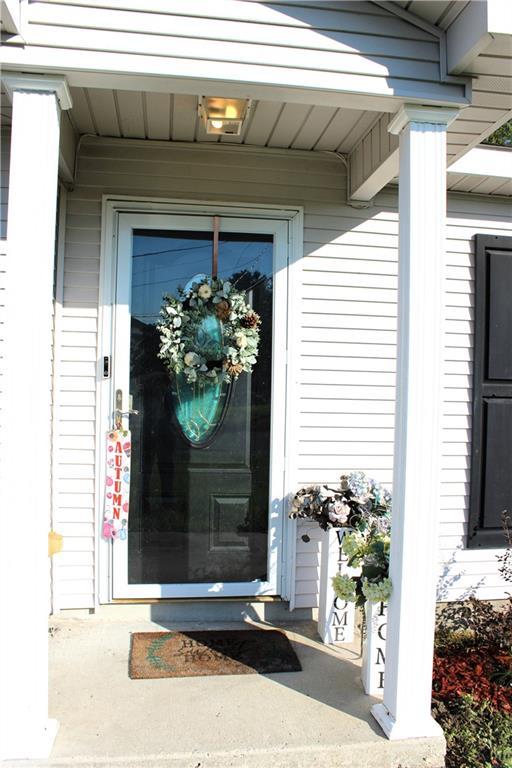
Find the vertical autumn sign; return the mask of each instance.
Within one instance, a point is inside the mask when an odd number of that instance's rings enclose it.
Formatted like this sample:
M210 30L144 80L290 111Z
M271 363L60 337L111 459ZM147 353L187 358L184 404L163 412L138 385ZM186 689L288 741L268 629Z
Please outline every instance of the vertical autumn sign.
M105 496L104 513L102 533L104 538L126 540L127 534L129 503L130 477L131 433L127 430L111 430L107 434L106 468L105 479Z

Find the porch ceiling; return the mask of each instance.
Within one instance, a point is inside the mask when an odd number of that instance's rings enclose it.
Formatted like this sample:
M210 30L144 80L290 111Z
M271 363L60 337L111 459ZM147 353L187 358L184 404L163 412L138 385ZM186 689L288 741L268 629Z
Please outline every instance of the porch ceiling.
M92 134L105 137L116 137L171 141L205 142L307 150L334 150L345 154L364 135L377 116L377 112L269 101L253 101L251 112L240 136L217 136L207 134L197 112L199 95L172 94L72 87L73 109L68 113L77 134Z
M240 144L265 147L336 151L347 154L356 142L364 135L377 116L376 112L319 107L260 101L254 102L251 116L240 137L221 137L207 135L197 115L198 96L171 94L152 94L133 92L78 88L72 88L73 110L66 113L76 134L91 134L106 137L120 137L156 140ZM447 173L447 189L454 191L503 196L512 196L512 182L503 178ZM1 100L1 119L4 126L10 125L12 108L2 87Z

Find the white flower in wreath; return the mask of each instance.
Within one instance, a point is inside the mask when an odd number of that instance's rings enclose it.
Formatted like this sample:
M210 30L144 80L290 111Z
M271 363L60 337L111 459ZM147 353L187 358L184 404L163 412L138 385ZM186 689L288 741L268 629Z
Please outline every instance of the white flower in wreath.
M191 351L184 354L184 362L187 367L191 368L200 364L201 360L200 356L196 353Z
M248 345L248 341L246 336L243 332L239 332L235 334L235 338L237 346L241 349L245 349Z
M206 283L199 285L198 292L198 296L204 301L208 300L212 295L212 291L210 286Z

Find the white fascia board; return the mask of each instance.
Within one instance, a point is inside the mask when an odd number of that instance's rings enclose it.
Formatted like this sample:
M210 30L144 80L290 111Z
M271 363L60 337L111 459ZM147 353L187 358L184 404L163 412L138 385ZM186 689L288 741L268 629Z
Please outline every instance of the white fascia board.
M75 50L70 55L70 50L39 46L4 45L0 55L4 73L7 69L26 72L64 73L71 86L113 88L112 83L122 77L127 79L127 90L136 90L129 83L135 79L148 78L154 85L147 90L171 92L181 86L181 92L217 95L221 86L230 95L274 100L293 101L297 102L304 98L304 103L352 107L355 102L363 103L363 108L379 111L393 111L403 101L425 104L462 106L471 103L466 82L430 82L404 78L398 83L395 78L364 75L358 73L344 74L287 67L242 64L235 67L229 62L151 56L144 54ZM382 108L371 104L383 104ZM389 109L392 101L394 109Z
M496 35L512 35L512 17L509 0L474 0L469 2L461 13L447 31L447 69L450 74L459 74L464 72L481 52L486 49Z
M0 9L1 27L2 31L11 34L20 34L21 23L20 20L20 0L0 0Z
M512 178L512 148L484 147L475 147L454 163L449 168L450 173L508 179Z
M488 30L487 0L482 0L478 2L469 2L462 12L447 30L447 68L449 73L456 74L463 72L488 45L491 40Z

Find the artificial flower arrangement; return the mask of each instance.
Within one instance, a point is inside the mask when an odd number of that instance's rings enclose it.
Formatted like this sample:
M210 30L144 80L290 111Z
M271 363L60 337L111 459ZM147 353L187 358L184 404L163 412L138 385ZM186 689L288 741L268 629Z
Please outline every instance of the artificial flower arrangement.
M162 318L157 325L160 335L160 346L159 355L171 374L183 373L190 384L236 380L242 372L251 372L258 354L260 317L247 302L245 292L239 290L229 281L206 277L199 282L195 282L185 290L180 290L177 296L165 295L160 313ZM212 316L220 323L221 335L204 333L204 323Z
M322 529L339 528L347 529L343 537L341 546L348 559L348 567L360 568L360 575L352 577L346 574L336 574L332 580L334 591L340 599L362 606L366 601L375 602L385 601L390 597L392 585L389 576L389 556L392 500L390 492L380 484L369 478L362 472L354 472L348 475L341 475L339 488L333 489L326 486L310 486L300 490L294 497L290 514L291 518L305 518L317 522Z

